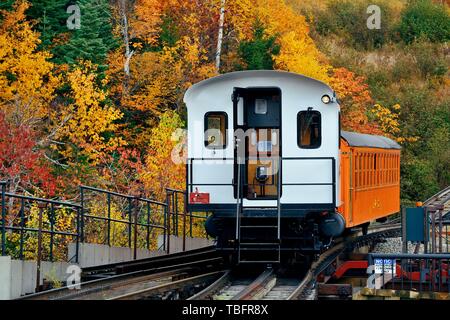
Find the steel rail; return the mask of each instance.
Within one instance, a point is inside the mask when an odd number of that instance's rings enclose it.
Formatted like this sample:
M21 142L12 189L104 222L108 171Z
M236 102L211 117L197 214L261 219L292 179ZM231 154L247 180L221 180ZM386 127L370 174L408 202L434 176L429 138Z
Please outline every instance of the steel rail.
M67 286L25 296L18 299L54 299L60 296L64 296L69 292L73 293L73 289L77 288L81 289L107 285L108 283L119 281L133 277L142 276L184 267L196 268L211 265L216 265L218 266L223 264L223 258L216 254L215 248L211 246L203 248L179 253L149 258L135 261L117 263L83 269L82 278L87 278L102 277Z
M257 277L242 289L229 298L232 300L249 300L256 299L261 297L270 290L271 286L276 280L275 271L271 268L267 268ZM228 291L237 285L233 285L233 281L242 281L242 279L235 278L232 274L235 273L230 270L210 285L201 291L186 300L214 300L214 297L223 290Z
M275 283L276 279L274 270L272 268L268 268L250 284L245 288L234 296L231 300L249 300L256 299L260 297L266 293L268 288Z
M116 287L121 287L142 281L153 280L171 275L183 274L188 273L193 273L201 269L207 268L209 265L212 268L222 266L223 259L219 257L203 260L199 260L175 265L171 265L155 268L137 271L132 272L89 281L43 292L25 296L18 299L19 300L63 300L81 298L86 295L101 291L113 289Z
M191 286L203 284L207 282L216 280L218 276L221 276L228 271L227 270L217 271L211 272L180 280L145 289L144 289L114 297L106 300L138 300L147 299L159 294L163 294L165 293L182 289L188 286Z
M44 296L38 296L22 299L23 300L83 300L94 294L105 294L114 292L116 290L125 288L134 284L149 281L156 281L164 278L181 276L192 270L189 268L182 268L169 271L159 272L159 273L142 276L131 277L110 279L107 281L100 283L93 283L93 285L77 290L76 288L71 289L71 292L64 291L59 293L56 297L46 293Z
M224 287L227 283L231 282L232 277L231 276L231 270L227 270L229 271L225 272L223 276L222 276L210 285L198 293L188 298L187 300L209 300Z
M449 186L444 189L440 191L426 200L424 202L424 206L427 206L432 204L437 201L438 201L438 204L445 204L445 202L450 201L450 186ZM445 196L445 198L441 199L441 198Z
M150 268L151 267L164 266L173 263L177 264L189 260L197 260L203 256L211 256L213 257L218 256L214 246L210 246L204 248L166 255L131 261L132 262L122 262L99 266L83 268L83 275L91 275L110 272L112 271L118 273L127 273L133 271L137 271Z

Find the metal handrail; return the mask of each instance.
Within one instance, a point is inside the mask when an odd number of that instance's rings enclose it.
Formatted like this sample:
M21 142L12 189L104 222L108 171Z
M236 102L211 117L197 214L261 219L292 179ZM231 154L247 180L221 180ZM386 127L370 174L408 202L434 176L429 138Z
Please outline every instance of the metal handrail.
M331 161L332 169L332 182L316 183L283 183L280 175L280 181L281 181L279 185L282 189L283 186L313 186L315 185L332 186L333 205L336 206L336 163L336 159L333 157L279 157L281 163L284 161L307 160L327 160ZM188 158L186 166L187 175L186 188L192 192L194 186L207 186L238 187L238 182L231 181L230 183L193 183L193 174L192 170L194 161L235 161L235 158ZM248 186L253 184L247 183L240 183L241 186ZM260 159L271 159L273 158L267 157L260 157ZM245 161L246 160L253 157L245 157ZM280 168L281 171L281 164Z
M51 200L5 192L5 184L2 183L1 199L2 213L2 242L1 253L3 257L7 254L6 245L6 232L7 230L20 232L20 237L19 258L24 259L24 245L25 233L28 232L38 233L38 238L40 238L42 234L50 234L49 260L53 262L54 236L56 235L72 237L76 239L76 252L77 254L76 261L78 261L78 244L80 240L80 227L79 222L81 205L57 200ZM77 232L69 232L54 229L56 224L54 220L55 210L61 208L66 208L76 212L76 219L74 228ZM20 210L20 221L19 226L13 224L9 225L6 224L6 218L7 210L6 199L7 197L19 200ZM30 203L37 203L39 210L39 221L40 227L36 228L25 227L25 216L24 214L26 205ZM42 219L44 211L46 207L50 207L50 211L47 214L50 225L50 229L46 229L42 228Z
M167 210L167 203L162 202L137 196L128 195L93 187L82 185L80 186L81 216L81 242L85 241L85 223L87 219L105 221L107 222L107 235L106 237L107 245L111 245L111 222L120 223L128 226L128 246L133 248L133 258L137 260L137 250L138 227L142 227L146 228L146 246L148 250L150 247L150 233L155 229L163 230L164 237L163 242L164 249L166 245L165 241L167 230L166 220ZM107 199L107 217L94 215L90 214L86 214L86 206L85 193L86 191L106 195ZM129 216L128 220L115 219L111 217L111 205L112 197L128 200L128 208L124 214ZM157 206L157 212L162 215L164 222L163 224L151 223L152 214L154 210L152 210L151 205ZM140 212L139 203L143 203L146 214L146 224L138 221Z
M167 230L167 240L165 239L167 243L166 249L167 253L170 253L170 237L171 229L173 229L173 235L179 236L179 219L180 215L183 219L182 232L182 241L183 251L187 250L186 249L187 219L189 216L189 234L191 239L193 236L193 219L207 219L208 216L193 215L191 211L188 211L188 204L187 193L188 192L172 188L166 188L166 205L167 217L165 222ZM180 212L179 207L180 201L179 196L182 196L182 200L183 210ZM173 226L171 227L171 215L172 219Z

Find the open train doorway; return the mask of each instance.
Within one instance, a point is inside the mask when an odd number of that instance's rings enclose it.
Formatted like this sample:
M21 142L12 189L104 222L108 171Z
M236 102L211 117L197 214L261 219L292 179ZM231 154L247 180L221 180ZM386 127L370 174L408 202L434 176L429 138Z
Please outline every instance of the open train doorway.
M258 200L266 200L267 205L271 202L276 206L276 201L281 190L279 175L281 174L280 161L282 155L281 140L281 90L277 88L234 88L234 98L235 130L237 138L237 145L235 151L235 181L241 181L242 198L249 204L258 205ZM238 173L242 174L241 179L237 179ZM237 195L237 186L234 194ZM239 171L238 164L242 166Z

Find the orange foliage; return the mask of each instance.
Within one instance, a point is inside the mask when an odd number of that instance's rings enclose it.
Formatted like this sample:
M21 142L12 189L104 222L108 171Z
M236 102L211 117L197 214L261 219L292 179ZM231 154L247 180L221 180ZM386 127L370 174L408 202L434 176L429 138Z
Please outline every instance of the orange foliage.
M382 135L383 133L376 123L370 121L368 117L368 111L373 103L368 86L364 77L355 75L356 74L345 68L334 69L334 74L330 81L330 84L336 92L341 101L342 119L342 125L343 129L357 132Z
M160 31L160 27L162 11L164 3L159 0L137 0L135 6L135 12L136 18L131 21L130 24L134 31L137 38L143 39L146 43L151 44L155 44L157 40L158 34Z

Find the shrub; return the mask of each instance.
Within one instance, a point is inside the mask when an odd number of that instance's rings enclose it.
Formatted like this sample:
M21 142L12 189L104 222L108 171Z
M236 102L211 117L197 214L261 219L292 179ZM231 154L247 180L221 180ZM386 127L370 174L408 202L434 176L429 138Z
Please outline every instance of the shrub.
M406 43L411 43L417 39L424 37L433 42L445 42L450 40L450 16L444 5L434 3L430 0L415 0L410 2L402 14L401 21L398 30L401 39Z
M439 191L439 188L433 167L430 161L415 158L408 161L403 161L401 169L401 173L402 177L401 182L402 198L414 201L422 201Z
M444 76L447 72L448 69L446 60L442 50L435 44L425 41L422 39L412 44L410 49L416 60L417 66L420 71L421 75L425 78L428 76Z
M389 5L384 2L378 3L370 1L359 1L357 2L345 0L343 1L331 1L327 9L316 14L315 26L316 30L319 34L326 35L333 33L337 34L345 38L349 44L366 49L378 48L383 46L390 38L391 31L394 29L394 22L393 14ZM367 17L368 19L367 9L370 4L377 4L381 10L381 30L374 29L372 30L367 27Z

